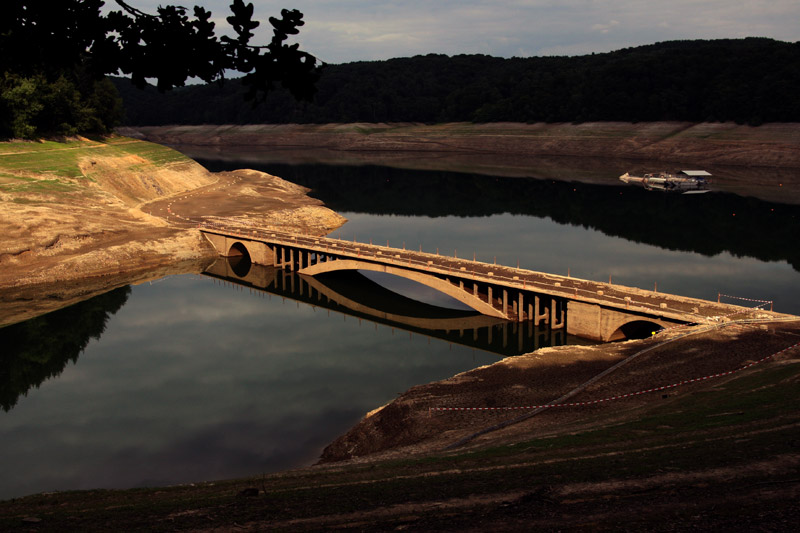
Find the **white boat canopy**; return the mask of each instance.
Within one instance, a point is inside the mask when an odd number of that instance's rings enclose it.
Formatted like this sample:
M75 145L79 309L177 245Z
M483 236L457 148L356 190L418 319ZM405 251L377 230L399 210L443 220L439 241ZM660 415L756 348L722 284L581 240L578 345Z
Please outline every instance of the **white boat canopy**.
M679 174L684 174L691 177L707 177L712 175L708 172L703 170L682 170Z

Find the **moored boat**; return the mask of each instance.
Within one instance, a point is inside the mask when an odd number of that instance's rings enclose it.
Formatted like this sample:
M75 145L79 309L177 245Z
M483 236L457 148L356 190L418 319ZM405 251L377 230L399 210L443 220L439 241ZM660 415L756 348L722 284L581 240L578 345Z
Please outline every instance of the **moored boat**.
M627 172L619 178L625 183L630 183L639 184L650 190L672 191L690 194L708 192L709 179L712 175L704 170L682 170L676 173L665 172L647 173L642 176L634 176Z

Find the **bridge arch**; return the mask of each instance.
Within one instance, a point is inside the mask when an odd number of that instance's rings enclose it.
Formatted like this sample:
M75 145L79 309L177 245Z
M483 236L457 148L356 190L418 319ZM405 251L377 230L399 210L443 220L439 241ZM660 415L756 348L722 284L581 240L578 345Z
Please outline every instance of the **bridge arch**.
M232 270L237 276L242 278L248 275L252 264L252 260L249 252L246 246L241 241L235 241L230 247L226 256Z
M507 323L504 319L489 317L479 314L448 318L423 318L396 314L378 309L356 301L332 289L316 278L310 276L304 278L307 284L319 294L323 295L330 301L354 311L373 317L392 321L404 325L424 329L449 331L454 330L466 330L491 327Z
M324 273L347 270L363 270L388 273L420 283L450 296L483 314L499 318L508 319L507 315L487 302L445 280L432 275L397 267L350 259L340 259L332 261L325 261L303 268L299 273L312 276Z
M227 253L227 257L243 257L250 260L250 254L245 244L240 241L235 241L230 247Z

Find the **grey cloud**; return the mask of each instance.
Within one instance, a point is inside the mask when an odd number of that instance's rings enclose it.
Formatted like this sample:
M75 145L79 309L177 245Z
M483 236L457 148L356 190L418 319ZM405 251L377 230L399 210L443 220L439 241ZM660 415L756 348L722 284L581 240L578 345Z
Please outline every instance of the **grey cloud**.
M255 1L256 17L265 22L258 31L260 41L268 41L270 34L268 16L277 16L282 8L296 8L304 13L306 23L296 41L307 51L330 63L384 59L431 53L480 53L498 56L569 55L599 52L675 39L708 39L759 36L791 41L800 40L800 4L794 0L752 0L744 2L731 2L727 0L662 0L643 2L636 0L506 0L491 3L475 0L442 0L434 2L418 0L366 2L353 0L296 0L292 2L274 1ZM193 2L212 11L216 19L222 23L231 0L200 0ZM133 0L135 6L153 13L160 0ZM108 0L108 9L116 5Z

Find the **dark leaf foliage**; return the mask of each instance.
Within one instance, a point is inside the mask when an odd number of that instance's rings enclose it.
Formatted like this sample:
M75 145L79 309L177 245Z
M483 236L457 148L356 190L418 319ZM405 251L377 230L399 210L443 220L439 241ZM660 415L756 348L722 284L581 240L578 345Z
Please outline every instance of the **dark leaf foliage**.
M233 82L223 86L194 86L163 96L151 91L133 95L123 80L117 82L125 103L128 125L205 124L381 122L556 122L677 120L682 121L732 121L756 125L765 122L800 121L800 44L760 38L664 42L607 53L572 57L499 58L482 55L435 55L324 66L313 102L295 102L286 91L278 90L266 95L266 105L255 107L242 102L241 95L249 89Z
M101 82L107 75L125 74L136 87L145 87L153 79L158 89L164 91L183 86L188 80L196 78L208 83L223 80L226 72L236 71L246 74L239 82L246 86L248 99L263 99L266 92L281 86L296 98L312 98L320 67L315 57L284 41L303 25L302 14L296 10L282 10L280 18L270 17L274 35L267 46L255 46L250 42L259 23L252 20L253 6L240 0L233 0L228 21L236 32L237 38L217 37L210 12L196 5L190 13L187 8L173 5L159 6L156 14L145 13L122 0L115 0L119 9L103 14L103 0L5 0L0 8L0 137L30 137L45 134L105 133L118 123L121 115L119 103L108 100L107 93L112 87ZM53 102L62 111L50 111Z

